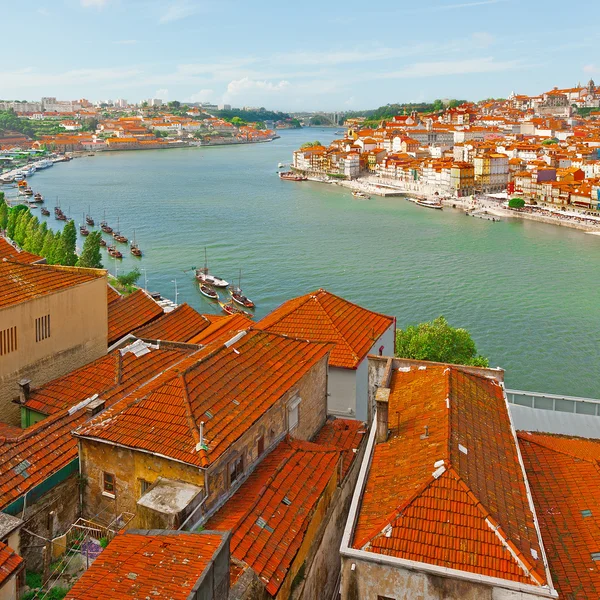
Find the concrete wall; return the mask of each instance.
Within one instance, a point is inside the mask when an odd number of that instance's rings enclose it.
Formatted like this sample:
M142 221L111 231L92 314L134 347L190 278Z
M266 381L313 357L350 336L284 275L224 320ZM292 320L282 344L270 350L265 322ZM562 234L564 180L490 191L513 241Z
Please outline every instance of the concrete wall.
M0 361L0 420L15 425L20 425L20 407L10 402L19 395L18 381L23 378L30 378L32 389L92 361L106 353L108 336L107 283L106 277L99 278L55 293L49 294L0 310L0 331L17 326L17 350L3 356ZM50 337L36 343L36 319L50 314Z
M341 600L378 600L378 595L398 600L539 600L539 596L485 585L479 583L438 576L420 571L378 564L347 557L342 557L342 583Z
M329 376L329 384L328 413L341 418L356 418L356 379L357 371L350 369L346 369L334 367L330 367Z
M17 593L18 587L18 573L17 573L6 580L0 587L0 600L16 600L18 597Z

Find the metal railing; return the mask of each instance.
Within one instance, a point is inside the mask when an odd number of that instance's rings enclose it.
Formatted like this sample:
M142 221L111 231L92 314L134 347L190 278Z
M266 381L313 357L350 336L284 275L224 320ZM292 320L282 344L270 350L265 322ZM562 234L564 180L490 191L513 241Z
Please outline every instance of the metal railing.
M532 392L519 390L511 390L507 389L506 394L509 403L526 407L538 409L576 414L596 416L600 416L600 400L588 398Z

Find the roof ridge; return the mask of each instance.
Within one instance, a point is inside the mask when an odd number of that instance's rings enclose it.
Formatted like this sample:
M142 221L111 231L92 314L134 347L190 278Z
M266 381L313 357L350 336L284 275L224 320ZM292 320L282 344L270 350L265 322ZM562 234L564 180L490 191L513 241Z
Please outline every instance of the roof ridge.
M550 445L539 439L532 439L529 437L523 437L528 435L537 436L552 436L553 439L565 439L559 434L551 434L539 432L520 431L516 433L518 438L547 449L553 452L557 453L590 463L595 464L599 463L598 459L594 459L574 453L562 448L557 448ZM576 438L582 441L590 441L590 439L577 436L566 436L569 438ZM599 445L599 455L600 453L600 443Z
M540 586L543 586L546 578L539 575L535 567L525 556L521 549L518 548L515 543L511 541L504 531L503 525L496 520L482 503L464 480L459 474L451 463L447 467L448 476L452 475L474 504L477 509L481 512L482 516L499 539L504 547L506 547L509 552L523 571Z
M316 295L317 293L322 292L329 295L334 297L346 303L358 308L362 310L382 317L387 319L394 320L394 318L379 312L368 309L329 291L322 288L317 289L312 295Z
M187 386L187 382L185 379L185 371L179 374L178 379L180 380L183 392L185 415L191 430L193 439L198 445L201 441L200 438L199 433L196 426L196 422L194 417L188 390Z

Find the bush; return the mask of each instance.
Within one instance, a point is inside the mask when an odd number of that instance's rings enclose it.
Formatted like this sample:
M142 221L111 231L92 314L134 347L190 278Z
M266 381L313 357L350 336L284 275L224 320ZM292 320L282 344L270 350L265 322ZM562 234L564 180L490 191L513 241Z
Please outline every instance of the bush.
M41 587L42 583L41 574L34 572L30 571L26 571L26 585L30 588L37 588Z
M135 284L139 279L141 275L140 269L136 268L131 271L127 273L117 276L117 279L120 284L124 286L131 286Z
M100 546L104 549L108 546L109 542L108 538L106 537L101 537L99 541Z
M525 201L521 198L514 198L510 199L508 204L509 208L516 209L520 209L524 207L525 205Z

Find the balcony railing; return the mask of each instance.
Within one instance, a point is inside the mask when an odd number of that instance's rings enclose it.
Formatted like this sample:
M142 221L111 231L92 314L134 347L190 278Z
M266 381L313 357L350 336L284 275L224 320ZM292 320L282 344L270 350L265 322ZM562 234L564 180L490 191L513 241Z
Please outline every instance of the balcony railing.
M532 408L567 413L596 416L600 416L600 399L594 399L570 396L507 389L506 394L509 403Z

